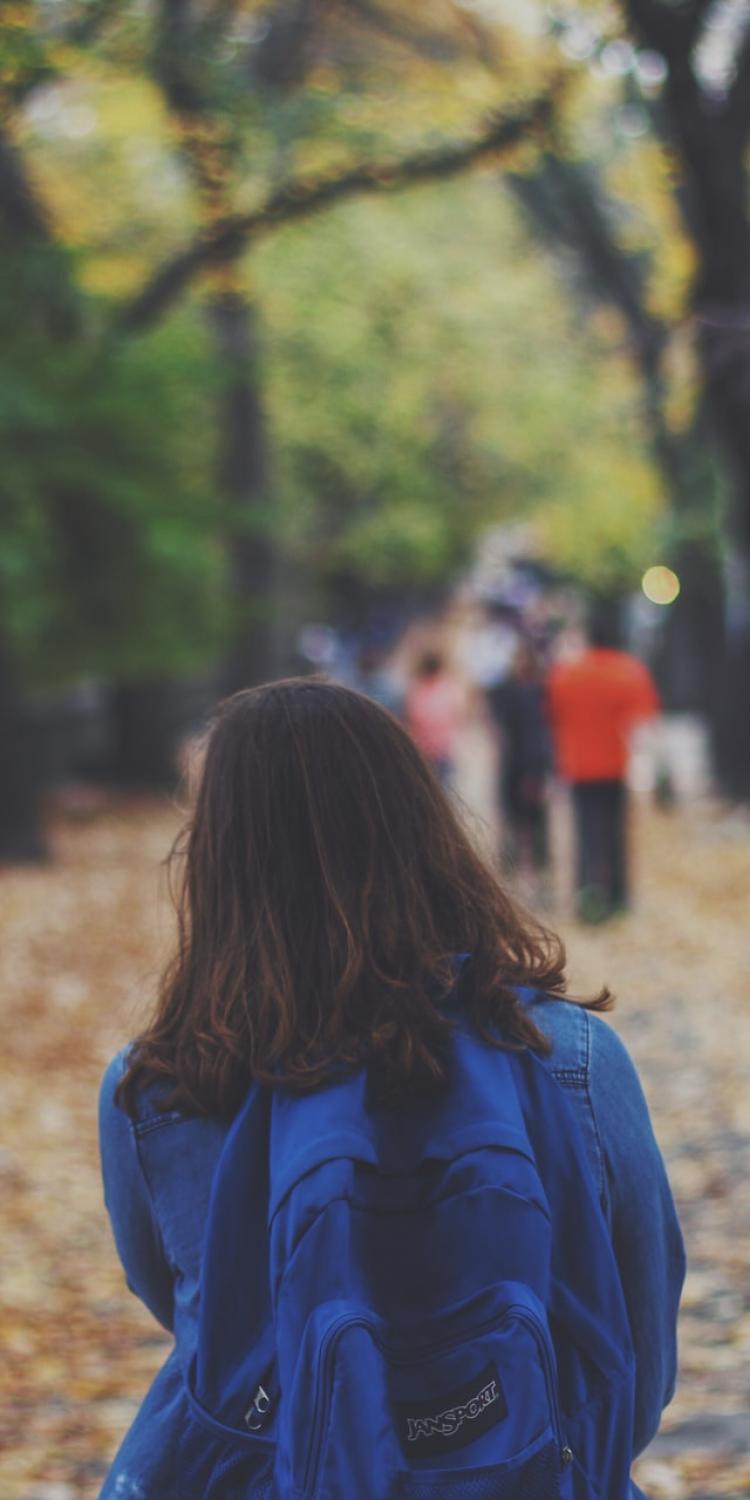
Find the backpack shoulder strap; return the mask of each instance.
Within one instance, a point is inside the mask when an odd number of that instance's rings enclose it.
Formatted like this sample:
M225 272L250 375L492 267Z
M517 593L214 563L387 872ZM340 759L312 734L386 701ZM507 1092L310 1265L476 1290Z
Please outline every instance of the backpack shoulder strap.
M197 1351L188 1383L199 1404L232 1427L241 1425L255 1390L268 1379L275 1355L270 1289L268 1237L270 1090L255 1084L226 1136L212 1187L201 1273L201 1297Z

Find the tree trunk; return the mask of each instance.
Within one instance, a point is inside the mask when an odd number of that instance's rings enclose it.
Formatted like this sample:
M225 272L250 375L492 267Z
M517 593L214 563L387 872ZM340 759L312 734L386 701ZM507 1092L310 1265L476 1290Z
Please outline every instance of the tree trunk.
M685 540L678 543L668 559L680 578L681 589L678 598L668 609L653 665L665 710L677 713L700 713L710 725L715 723L718 707L717 684L722 674L724 653L723 604L723 582L720 570L707 545L700 541Z
M28 703L21 694L8 653L0 646L0 862L33 862L45 859L47 852L41 821L41 802L44 780L44 738Z
M706 274L697 290L695 300L702 374L712 425L724 455L729 483L725 520L725 651L715 725L715 754L719 778L727 793L736 800L750 801L750 225L745 223L743 236L735 239L734 265L728 256L721 257L723 265L714 269L723 282L714 281L713 274Z
M750 801L750 215L748 209L747 147L750 136L750 31L746 34L736 53L734 75L722 94L702 88L695 69L695 49L709 20L710 4L665 5L656 0L625 0L625 7L637 38L663 55L669 65L658 124L683 168L675 196L699 260L692 298L707 411L725 462L731 492L725 516L726 572L725 652L718 688L714 742L716 765L722 786L735 800Z
M736 540L727 557L726 575L727 591L723 661L717 687L717 699L714 720L714 754L717 772L722 788L731 799L742 802L750 802L750 549L741 547Z
M7 284L23 305L25 323L31 336L39 331L64 345L80 333L80 309L76 290L71 280L68 258L53 239L22 158L13 142L12 115L0 128L0 252ZM47 850L41 819L41 798L48 771L48 739L44 726L21 682L10 640L0 638L0 860L33 861L45 858Z
M124 786L166 790L174 786L178 776L177 751L179 733L174 710L173 693L174 685L168 678L149 681L122 682L113 685L109 693L112 751L109 769L116 782Z
M233 639L223 671L223 686L228 693L263 681L273 674L277 656L275 627L276 551L271 533L268 442L261 394L260 355L257 314L245 296L235 288L214 296L209 308L222 387L219 414L220 437L218 481L219 492L233 519L228 540L228 589L233 608Z
M691 68L672 67L666 100L672 132L686 170L686 189L682 199L686 222L699 252L699 267L692 298L697 327L697 342L709 416L726 462L730 491L725 517L726 563L725 647L715 720L715 759L721 784L732 798L750 802L750 223L746 163L747 127L734 108L719 108L696 88ZM750 75L743 84L750 90Z
M231 516L227 539L227 591L230 603L232 634L230 647L216 683L216 695L230 693L273 676L277 656L274 623L277 561L268 523L268 451L258 369L258 343L254 310L237 289L217 294L209 303L209 317L214 336L220 383L217 406L218 444L217 493ZM179 740L196 718L188 711L195 698L188 685L169 678L115 684L111 694L112 755L108 770L119 784L157 789L172 787L177 779ZM207 706L205 693L200 709Z

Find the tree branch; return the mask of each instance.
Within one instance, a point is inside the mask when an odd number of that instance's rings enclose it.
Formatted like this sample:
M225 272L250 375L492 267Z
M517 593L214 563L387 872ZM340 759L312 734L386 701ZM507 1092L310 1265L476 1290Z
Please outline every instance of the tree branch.
M256 211L228 219L197 239L155 271L141 291L121 314L120 325L126 331L139 331L157 321L179 297L195 277L208 266L231 261L241 256L250 242L286 223L305 218L354 196L399 191L422 182L442 180L460 174L481 160L505 153L534 132L548 127L564 79L558 77L547 91L519 114L492 117L483 134L472 140L420 151L399 161L363 164L337 176L314 179L291 180L268 198Z
M396 14L382 10L373 0L345 0L344 8L348 15L354 15L365 25L431 61L444 62L456 61L461 55L461 50L448 36L437 31L430 31L413 24L403 10Z
M161 0L155 20L155 36L152 58L152 72L171 111L176 114L201 114L204 107L203 90L198 80L198 70L196 64L195 39L192 25L189 0Z

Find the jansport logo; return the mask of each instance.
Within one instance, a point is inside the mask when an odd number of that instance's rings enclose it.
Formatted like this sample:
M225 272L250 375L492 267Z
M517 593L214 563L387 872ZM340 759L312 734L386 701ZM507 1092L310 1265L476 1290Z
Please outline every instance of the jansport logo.
M407 1438L409 1442L414 1442L422 1438L431 1438L437 1436L452 1437L466 1421L476 1421L491 1405L499 1400L500 1396L497 1379L492 1377L480 1391L461 1404L449 1407L435 1415L408 1418Z
M483 1369L477 1370L463 1383L452 1388L435 1390L437 1371L426 1369L423 1376L428 1390L432 1387L432 1394L415 1396L408 1400L397 1400L394 1404L399 1437L404 1454L410 1461L428 1460L473 1444L486 1435L508 1415L508 1409L498 1368L492 1360Z

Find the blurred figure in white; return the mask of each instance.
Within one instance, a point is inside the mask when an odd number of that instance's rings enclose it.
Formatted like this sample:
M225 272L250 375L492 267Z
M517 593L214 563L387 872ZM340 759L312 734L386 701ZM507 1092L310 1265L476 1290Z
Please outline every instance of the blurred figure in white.
M519 644L519 631L515 614L502 606L494 606L485 615L478 627L471 632L465 653L465 669L472 683L485 692L489 692L505 679L510 671Z

